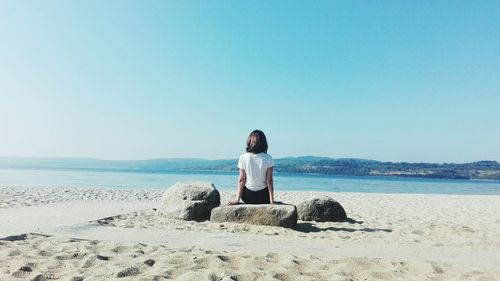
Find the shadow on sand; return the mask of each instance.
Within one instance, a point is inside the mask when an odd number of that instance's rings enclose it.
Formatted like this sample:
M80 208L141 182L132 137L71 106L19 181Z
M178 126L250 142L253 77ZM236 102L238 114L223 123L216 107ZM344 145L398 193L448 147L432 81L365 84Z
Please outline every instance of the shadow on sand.
M336 227L331 226L327 227L319 227L313 223L305 222L301 222L297 224L295 230L301 232L308 233L312 232L333 231L358 232L392 232L392 229L372 228L358 228ZM343 223L356 224L363 224L363 221L357 221L353 219L349 218Z

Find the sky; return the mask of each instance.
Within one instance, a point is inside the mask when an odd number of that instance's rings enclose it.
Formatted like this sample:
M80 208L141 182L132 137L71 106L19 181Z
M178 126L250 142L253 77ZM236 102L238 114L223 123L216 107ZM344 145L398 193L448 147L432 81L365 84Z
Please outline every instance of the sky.
M166 1L15 1L1 0L0 5L0 156L81 157L121 160L184 157L215 159L234 159L244 152L246 139L252 130L261 128L267 135L270 154L275 158L306 155L412 162L469 162L479 160L500 160L500 1Z

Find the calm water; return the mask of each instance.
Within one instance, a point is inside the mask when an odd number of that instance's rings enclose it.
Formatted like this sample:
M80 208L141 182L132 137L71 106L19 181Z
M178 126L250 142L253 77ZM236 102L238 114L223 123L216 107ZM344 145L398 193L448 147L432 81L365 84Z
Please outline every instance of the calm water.
M0 186L16 186L20 187L33 186L60 186L83 187L132 188L165 188L179 181L198 180L213 182L220 189L236 189L237 173L211 172L186 172L130 171L109 171L90 169L57 169L32 169L0 168ZM287 191L324 191L347 192L384 193L456 194L493 194L500 195L500 181L476 181L454 180L418 179L402 178L327 176L283 174L275 174L275 189Z

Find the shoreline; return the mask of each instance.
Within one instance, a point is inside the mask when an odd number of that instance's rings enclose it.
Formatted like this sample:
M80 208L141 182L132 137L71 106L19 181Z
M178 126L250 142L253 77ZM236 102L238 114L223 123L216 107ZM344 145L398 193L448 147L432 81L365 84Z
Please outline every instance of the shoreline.
M27 234L25 238L12 241L0 240L0 279L33 279L39 275L66 280L83 280L101 278L119 278L123 280L166 280L170 278L181 280L205 279L214 280L254 280L258 279L281 280L402 280L497 280L500 270L494 266L500 263L500 195L395 194L332 192L276 191L276 200L295 204L307 197L329 195L342 204L350 218L356 222L299 222L297 229L228 223L194 222L179 221L162 218L153 210L158 204L164 189L136 189L26 188L0 187L0 223L3 227L0 236ZM220 190L222 205L233 196L234 191ZM155 266L143 264L147 260L154 260ZM98 256L108 257L107 261L99 260ZM29 267L31 271L22 271L22 267Z
M28 186L24 187L8 185L0 186L0 208L23 207L55 203L78 201L90 201L94 200L99 201L107 200L118 201L159 201L163 193L168 188L128 188L106 187L91 187L59 186ZM289 200L290 203L296 203L305 195L309 196L322 195L335 197L372 195L385 197L396 196L406 197L410 196L421 197L454 197L458 198L462 197L469 198L477 197L500 198L500 195L492 194L458 194L436 193L389 193L379 192L321 191L310 190L312 191L294 190L287 191L279 190L275 190L276 196L282 196L283 198L276 197L277 201ZM224 189L218 189L221 195L221 204L223 204L231 199L236 190ZM297 194L297 198L289 195Z

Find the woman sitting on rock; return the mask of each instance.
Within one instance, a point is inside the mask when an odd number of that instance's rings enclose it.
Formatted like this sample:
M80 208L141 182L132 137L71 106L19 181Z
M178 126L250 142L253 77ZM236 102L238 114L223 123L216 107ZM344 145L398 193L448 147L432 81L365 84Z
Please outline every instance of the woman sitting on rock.
M238 186L236 199L229 201L227 205L235 205L240 203L253 204L274 204L273 175L273 166L274 164L271 155L267 154L268 146L265 134L259 130L254 130L248 137L247 142L246 153L241 155L238 162L239 176Z

